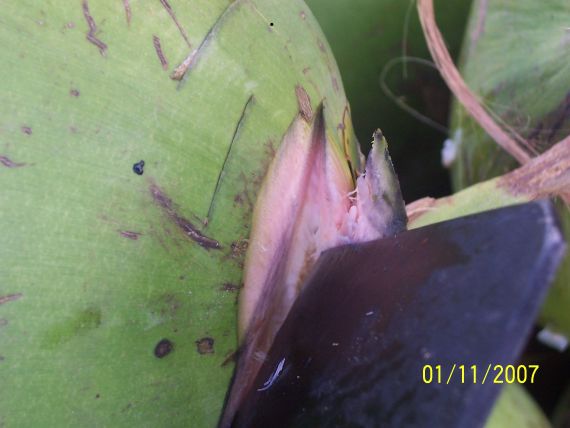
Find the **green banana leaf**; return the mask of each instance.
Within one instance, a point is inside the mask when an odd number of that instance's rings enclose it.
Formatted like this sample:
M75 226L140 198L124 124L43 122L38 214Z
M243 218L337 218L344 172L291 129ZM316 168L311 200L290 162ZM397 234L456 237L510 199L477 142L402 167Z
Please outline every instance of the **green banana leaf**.
M0 30L1 53L0 74L0 426L215 426L233 370L232 354L236 349L236 303L254 202L266 168L298 110L296 87L304 87L314 109L324 98L327 130L334 144L354 150L341 79L325 39L308 8L301 0L210 0L110 1L23 0L3 3Z
M515 384L505 385L487 421L486 428L504 428L508 427L519 428L550 428L551 424L536 403L522 385Z
M505 124L531 143L532 148L538 153L543 152L570 133L570 31L568 25L570 21L570 3L565 0L550 0L543 2L528 0L476 0L473 5L468 28L462 50L460 68L468 86L475 92L500 123ZM490 139L459 104L455 102L451 115L453 143L457 149L457 157L452 166L452 176L455 191L481 181L503 174L516 166L512 158ZM541 323L570 336L570 256L567 256L541 313ZM565 229L570 237L570 214L567 208L561 205L560 212Z

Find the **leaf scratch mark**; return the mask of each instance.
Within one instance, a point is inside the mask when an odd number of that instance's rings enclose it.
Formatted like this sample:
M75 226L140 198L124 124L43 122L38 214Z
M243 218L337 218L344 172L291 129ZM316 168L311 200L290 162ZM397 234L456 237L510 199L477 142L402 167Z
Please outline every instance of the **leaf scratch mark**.
M233 134L224 160L219 174L217 178L216 185L211 200L209 208L207 214L205 222L206 226L211 218L212 212L214 205L215 200L220 188L223 175L229 160L234 144L238 137L246 117L249 114L250 106L255 98L252 94L248 99L243 109Z
M185 31L177 19L173 9L167 0L160 0L161 3L170 16L177 27L178 28L180 33L189 47L191 48L191 44Z
M95 35L97 31L97 26L93 18L90 13L88 4L88 0L83 0L83 14L88 25L89 29L86 37L88 41L96 46L99 50L101 55L104 57L108 46L98 38Z
M235 0L227 6L209 30L204 38L198 47L190 52L190 53L179 66L177 66L170 76L172 80L180 81L184 79L189 71L195 66L199 58L199 56L202 52L210 43L221 27L226 17L229 16L230 12L234 10L240 2L240 0Z
M160 39L157 35L153 35L153 45L162 66L163 70L167 70L168 68L168 62L162 50Z
M188 220L180 215L175 208L175 206L171 199L155 184L151 184L149 189L154 201L163 209L165 213L182 231L185 235L202 247L207 250L212 249L222 249L220 243L216 240L206 236Z
M12 294L1 296L0 297L0 305L8 302L13 301L20 299L23 295L22 293L14 293L16 294Z
M22 167L26 166L26 163L15 162L5 156L0 156L0 163L6 167L9 168L15 168Z
M129 0L123 0L123 3L125 11L127 23L128 26L130 26L131 18L132 18L131 9L130 5Z

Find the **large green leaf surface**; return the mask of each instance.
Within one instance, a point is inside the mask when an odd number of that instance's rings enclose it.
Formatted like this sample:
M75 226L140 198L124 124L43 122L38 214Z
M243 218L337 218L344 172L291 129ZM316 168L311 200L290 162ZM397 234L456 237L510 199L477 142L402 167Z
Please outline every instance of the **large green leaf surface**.
M0 162L0 426L214 426L234 367L230 356L236 349L236 299L255 197L265 171L286 130L298 111L294 86L303 85L314 105L326 98L325 112L330 136L340 147L345 100L340 77L324 38L307 7L299 0L202 0L110 1L23 0L3 3L0 19ZM199 50L182 82L172 80L171 74L195 48ZM133 163L145 160L144 175L133 173Z

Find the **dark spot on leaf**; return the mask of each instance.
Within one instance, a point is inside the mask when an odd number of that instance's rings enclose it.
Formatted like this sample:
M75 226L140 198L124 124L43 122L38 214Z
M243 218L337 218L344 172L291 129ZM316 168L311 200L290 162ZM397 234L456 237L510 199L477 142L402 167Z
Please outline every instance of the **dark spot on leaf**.
M144 160L142 160L134 164L132 168L134 173L138 175L143 175L144 171L144 167L145 163Z
M158 342L158 343L155 347L154 351L154 355L158 358L162 358L169 354L173 349L174 345L170 340L165 338Z
M230 283L224 283L221 288L224 291L230 292L234 292L238 291L241 287L241 286Z
M69 92L71 96L75 97L79 97L80 93L79 90L75 89L71 89Z
M203 337L195 342L197 346L197 349L198 353L203 354L209 354L214 353L214 339L210 337Z
M122 236L128 239L134 240L138 240L139 236L143 234L139 232L129 231L124 231L120 230L119 232L121 236Z
M96 394L95 398L98 399L100 398L100 394Z
M32 128L28 126L22 126L21 129L23 133L27 135L31 135L32 133Z
M66 27L69 29L71 29L75 28L75 23L71 21L66 23Z
M274 26L274 23L272 22L271 21L269 25L272 27Z
M75 126L71 126L70 125L69 130L72 134L76 134L78 131L78 130Z
M3 318L1 319L0 320L0 327L6 326L8 324L8 320Z

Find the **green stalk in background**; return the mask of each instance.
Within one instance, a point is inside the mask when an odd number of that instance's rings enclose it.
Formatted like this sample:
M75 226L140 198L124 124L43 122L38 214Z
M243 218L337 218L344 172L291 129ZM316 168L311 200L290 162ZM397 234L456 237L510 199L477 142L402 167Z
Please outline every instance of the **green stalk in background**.
M448 176L440 165L441 142L445 139L445 129L449 108L449 91L435 68L430 66L431 58L427 48L413 0L306 0L324 31L338 64L351 108L356 132L365 152L369 149L370 134L379 126L390 143L390 152L397 170L405 200L411 202L427 195L442 196L450 192ZM447 45L452 55L457 55L460 49L471 0L435 0L435 6L438 11L438 24L446 37ZM423 123L397 104L408 106L421 114L430 121L430 125ZM383 89L382 84L392 93L390 98ZM419 58L403 61L403 56ZM434 123L438 124L443 131L436 129Z
M557 0L547 2L519 1L479 0L474 3L461 57L461 70L467 84L481 99L483 103L497 119L530 143L535 152L542 153L570 133L570 64L567 59L570 52L570 39L568 25L570 18L570 5L567 1ZM453 145L457 150L457 157L452 166L453 187L458 190L483 180L503 174L516 166L511 157L489 138L457 102L451 116ZM541 318L543 324L570 336L570 258L567 257L543 308ZM568 209L561 204L560 213L566 230L570 230L570 216Z

